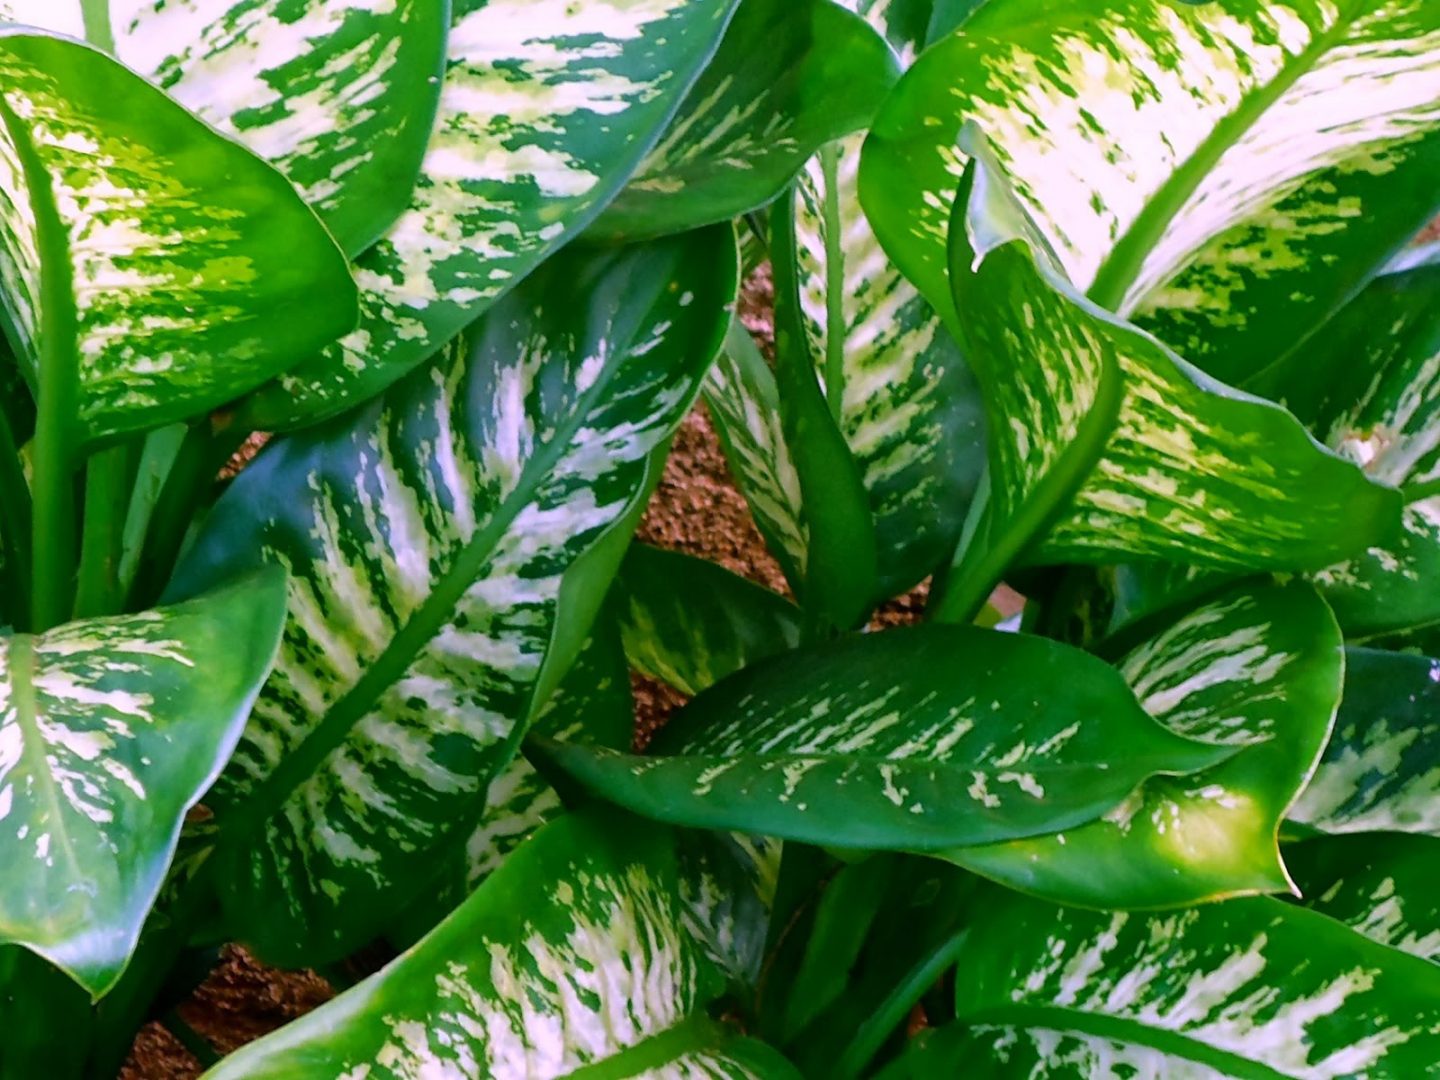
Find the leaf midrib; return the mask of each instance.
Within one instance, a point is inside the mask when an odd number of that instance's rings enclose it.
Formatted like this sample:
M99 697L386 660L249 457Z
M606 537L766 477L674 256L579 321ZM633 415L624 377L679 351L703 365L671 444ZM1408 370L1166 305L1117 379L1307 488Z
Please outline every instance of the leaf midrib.
M1145 205L1102 262L1087 293L1088 300L1117 313L1148 258L1172 222L1223 156L1255 126L1281 97L1348 33L1364 5L1364 0L1353 0L1339 9L1335 23L1286 63L1276 77L1247 96L1236 110L1223 118L1183 164L1174 171Z
M1142 1046L1212 1067L1226 1075L1247 1080L1287 1080L1286 1074L1234 1053L1223 1050L1181 1033L1144 1024L1136 1020L1053 1005L1035 1005L1017 1003L986 1007L958 1014L956 1018L967 1024L1003 1025L1025 1028L1046 1028Z

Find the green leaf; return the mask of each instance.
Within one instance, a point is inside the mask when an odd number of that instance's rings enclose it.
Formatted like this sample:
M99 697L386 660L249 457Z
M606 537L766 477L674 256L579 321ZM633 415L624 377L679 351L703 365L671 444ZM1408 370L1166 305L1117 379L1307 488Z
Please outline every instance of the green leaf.
M692 696L732 673L755 662L799 646L800 638L800 612L784 598L703 559L636 543L627 553L614 589L627 660L634 669Z
M398 925L387 929L388 940L408 946L429 931L495 872L521 843L562 812L560 796L523 756L518 755L490 783L485 795L485 811L477 828L442 851L433 852L430 860L441 868L401 914ZM534 722L534 730L558 739L621 749L630 747L635 719L628 671L617 628L606 610L601 616L576 661Z
M788 1080L799 1075L773 1051L736 1034L703 1012L723 986L720 974L685 928L673 834L606 813L567 817L552 824L522 848L459 910L411 951L333 1002L229 1057L207 1075L207 1080L258 1080L361 1073L370 1080L445 1075L485 1077L556 1076L674 1076Z
M363 289L360 329L333 348L294 369L253 398L239 418L256 429L275 430L306 424L373 396L432 355L592 221L620 189L662 133L718 44L737 0L453 0L446 73L433 131L412 200L388 233L356 261L356 276Z
M223 895L232 931L282 963L316 963L348 952L384 928L390 903L404 903L423 881L435 846L469 833L478 822L487 781L510 761L522 733L582 645L660 466L655 458L687 410L724 331L737 275L732 231L720 228L614 252L575 252L556 258L472 328L448 353L367 407L328 426L271 444L219 501L170 590L185 596L216 577L265 560L291 568L289 619L279 662L240 748L214 794L216 817L239 814L231 829L255 830L243 846L231 845Z
M1028 898L997 896L980 906L958 961L957 1024L938 1031L883 1076L885 1080L953 1075L959 1065L967 1077L1015 1077L1184 1076L1269 1080L1277 1078L1406 1077L1426 1075L1440 1055L1440 967L1373 942L1324 916L1269 898L1252 898L1160 915L1108 914L1056 908Z
M1376 830L1440 833L1440 710L1440 661L1421 656L1358 648L1348 649L1344 696L1331 739L1317 769L1290 815L1294 820L1331 832L1362 832Z
M1002 167L1071 281L1099 306L1133 319L1210 373L1231 382L1248 377L1294 347L1359 288L1436 212L1432 179L1440 162L1440 110L1435 89L1440 65L1440 15L1424 0L1377 5L1319 2L1088 0L1058 6L1043 0L1000 0L984 5L958 32L929 50L899 84L874 123L861 179L868 212L887 250L948 320L956 317L946 290L945 234L955 187L965 162L956 140L965 122L975 122L992 140Z
M846 7L857 12L885 36L907 68L924 48L958 28L985 0L838 0Z
M715 57L690 92L669 130L642 162L629 183L593 227L601 235L629 238L660 235L732 218L766 204L780 194L810 156L824 144L866 127L900 72L886 43L861 19L830 0L743 0Z
M204 120L271 162L294 184L325 221L347 255L354 258L378 239L408 205L439 99L448 17L446 0L300 0L280 5L271 0L196 0L180 5L162 0L8 0L9 18L88 39L152 82Z
M74 441L149 428L205 412L256 386L332 342L355 325L355 292L342 255L317 219L278 173L201 122L113 60L84 45L58 37L11 30L0 34L0 229L4 319L31 388L43 387Z
M97 999L121 977L171 859L185 814L201 797L228 759L275 656L283 619L284 575L271 569L194 601L140 614L75 622L38 636L22 634L0 639L0 859L6 868L0 890L0 941L25 945L68 973Z
M985 464L983 409L975 380L936 313L886 257L861 211L856 184L861 145L858 136L826 149L809 163L797 186L795 210L801 304L808 345L837 424L861 472L877 534L881 596L901 594L934 570L953 550ZM832 322L844 331L830 335Z
M1286 860L1305 899L1306 906L1334 918L1379 943L1432 961L1440 960L1440 896L1434 888L1434 870L1440 858L1440 838L1393 834L1359 834L1309 839L1286 848Z
M1311 775L1329 737L1341 695L1344 664L1340 632L1324 603L1309 585L1240 587L1193 611L1131 652L1118 666L1141 703L1154 718L1180 735L1243 748L1227 761L1193 775L1150 779L1133 797L1100 820L1057 835L950 852L946 857L1002 883L1061 903L1106 908L1150 908L1185 905L1239 894L1289 890L1292 886L1276 842L1280 823Z
M1400 505L1399 493L1371 482L1357 466L1323 449L1284 408L1212 381L1148 334L1083 299L1049 262L1019 204L989 161L976 159L969 213L957 215L952 242L952 280L957 304L964 311L962 344L985 393L991 436L990 464L997 527L1015 534L1004 542L1007 550L1023 551L1031 536L1030 563L1111 562L1123 555L1226 569L1317 569L1393 535ZM1108 437L1096 437L1091 428L1118 392L1118 417Z
M1234 748L1201 744L1173 734L1146 716L1117 673L1093 657L1047 640L972 628L930 625L850 638L745 670L704 693L673 717L651 745L656 756L642 758L537 739L539 751L592 792L646 816L682 825L739 830L840 848L927 851L1051 832L1098 818L1153 774L1193 772L1233 755ZM1032 676L1043 669L1056 694L1038 692Z

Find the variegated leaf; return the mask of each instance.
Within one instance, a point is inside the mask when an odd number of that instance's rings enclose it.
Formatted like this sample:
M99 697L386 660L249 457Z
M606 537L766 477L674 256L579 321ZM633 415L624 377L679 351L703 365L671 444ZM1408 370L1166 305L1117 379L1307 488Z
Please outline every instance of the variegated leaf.
M283 177L245 150L221 137L115 61L77 42L36 32L0 31L0 306L29 384L50 387L73 440L144 429L198 414L232 399L327 345L355 326L356 294L340 251Z
M826 149L809 163L796 188L796 231L802 307L809 346L837 423L861 471L875 525L880 556L880 589L883 596L900 594L934 570L954 548L985 462L983 411L976 382L932 308L884 255L861 209L856 184L861 139L857 136ZM831 320L839 320L844 333L830 334Z
M1440 837L1391 834L1360 834L1309 839L1286 848L1286 859L1307 906L1340 921L1381 944L1433 961L1440 960L1440 895L1434 887L1435 866L1440 865Z
M931 625L853 637L746 669L702 694L673 717L651 745L655 756L638 757L537 739L535 750L594 793L651 818L691 826L732 829L841 848L926 851L1052 832L1090 821L1116 806L1151 774L1193 772L1231 756L1235 748L1203 744L1175 734L1148 718L1115 670L1085 653L1042 639L972 628ZM1032 677L1039 670L1050 672L1051 686L1039 692Z
M490 783L485 796L485 812L477 828L432 857L441 867L386 934L393 943L409 945L429 931L495 872L521 843L563 812L559 795L523 756L518 755ZM578 657L535 721L533 729L558 739L621 749L631 746L635 711L620 635L607 606Z
M946 36L961 25L986 0L836 0L862 16L884 35L899 56L903 66L908 68L924 48Z
M965 123L977 123L995 144L997 157L1071 280L1099 306L1134 319L1206 370L1229 382L1246 378L1293 347L1361 286L1436 211L1432 177L1440 163L1440 17L1428 0L1339 5L1322 0L1222 0L1199 4L1173 0L1089 0L1058 6L1042 0L993 0L913 67L875 121L862 179L868 211L887 250L947 318L956 315L945 288L945 235L953 194L965 160L955 141Z
M753 518L768 547L781 566L793 592L801 595L807 569L810 526L805 514L798 473L781 429L779 395L774 374L743 326L734 322L719 356L708 373L702 390L730 471L746 499Z
M991 163L975 158L969 213L957 216L952 241L952 286L963 316L962 343L984 391L989 422L992 497L989 533L977 550L994 576L1023 551L1030 562L1112 562L1125 555L1222 569L1314 570L1389 538L1397 528L1401 497L1315 442L1295 417L1277 405L1216 383L1147 334L1083 299L1048 260L1021 206Z
M737 0L453 0L446 69L436 120L411 203L383 238L356 262L356 276L363 290L360 328L338 345L289 372L251 401L242 418L255 428L271 430L305 424L372 396L424 361L589 223L617 193L665 128L718 44Z
M1102 820L1052 836L951 852L952 860L1013 887L1063 903L1106 908L1151 908L1183 905L1241 894L1291 889L1276 840L1281 821L1311 775L1329 737L1343 686L1343 650L1339 630L1323 602L1309 585L1243 587L1197 609L1132 651L1119 667L1143 706L1162 724L1187 737L1243 747L1232 759L1191 776L1154 778Z
M281 170L320 214L346 253L353 258L370 246L406 208L429 136L440 89L448 13L444 0L187 0L3 0L0 16L84 38L108 51L212 125L243 143Z
M343 955L379 930L390 907L420 886L433 847L471 831L482 810L486 784L510 759L526 725L579 649L658 471L654 457L684 415L724 331L737 282L733 235L720 228L612 253L577 253L556 259L469 331L456 348L365 409L312 433L273 443L220 500L171 589L177 595L260 560L291 567L290 615L280 659L245 739L214 794L217 817L248 803L272 814L243 847L231 846L224 893L233 931L273 957L294 960Z
M1294 820L1334 833L1392 830L1440 835L1440 677L1440 661L1417 655L1354 648L1347 650L1347 672L1344 696L1333 734L1318 768L1290 815Z
M284 575L273 569L188 603L139 614L74 622L39 636L20 634L0 639L0 857L6 869L0 887L0 941L23 944L62 968L98 999L121 977L175 849L183 817L214 780L235 745L276 654L284 613Z
M1354 1076L1406 1078L1429 1075L1440 1056L1440 967L1378 944L1324 916L1269 898L1251 898L1159 915L1095 913L1057 908L1028 898L995 896L980 910L958 960L957 1024L937 1032L883 1078L952 1076L959 1065L967 1077L1089 1078L1118 1076L1252 1080L1333 1080Z
M593 1075L739 1080L790 1080L799 1076L779 1055L709 1018L704 1010L724 986L719 972L685 928L674 836L607 813L563 817L522 847L466 904L408 953L331 1003L223 1061L206 1080L296 1080L317 1075L403 1080L425 1076L507 1080Z
M674 552L637 544L629 550L614 588L626 656L634 669L692 696L743 667L798 646L801 633L800 610L780 596L704 560Z
M662 235L732 218L764 205L777 196L820 145L865 128L900 72L885 42L861 19L830 0L743 0L715 57L691 91L670 128L641 163L633 178L597 222L593 232L623 238Z

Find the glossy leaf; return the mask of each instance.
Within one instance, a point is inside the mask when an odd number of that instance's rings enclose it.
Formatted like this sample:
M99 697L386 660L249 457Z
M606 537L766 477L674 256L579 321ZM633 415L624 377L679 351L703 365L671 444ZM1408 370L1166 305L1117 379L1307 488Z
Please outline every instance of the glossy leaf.
M1243 748L1228 761L1186 777L1155 777L1102 820L1054 835L949 853L953 861L1011 886L1062 903L1107 908L1151 908L1189 904L1240 894L1288 890L1292 886L1276 842L1281 821L1307 782L1327 742L1341 694L1344 667L1341 635L1324 603L1309 585L1243 587L1195 610L1133 650L1118 666L1143 706L1157 721L1184 736Z
M194 601L146 613L70 623L46 634L0 637L0 856L6 868L0 888L0 941L23 944L70 973L95 998L109 990L125 968L173 854L184 814L201 798L231 753L275 655L283 619L283 574L271 570Z
M1396 528L1401 497L1316 443L1293 416L1277 405L1216 383L1148 335L1082 298L1049 261L1020 205L990 162L976 159L969 212L955 219L952 280L957 303L965 312L962 343L984 391L991 435L990 461L994 525L1011 551L1033 544L1031 562L1112 562L1124 555L1226 569L1315 569L1390 537ZM1116 417L1107 435L1100 426L1106 413Z
M362 290L361 327L338 345L289 372L251 401L241 418L255 428L273 430L305 424L371 397L426 360L586 226L616 194L660 136L718 44L737 0L453 0L445 76L435 123L411 202L386 235L355 263Z
M1056 908L1035 900L1010 897L980 909L958 961L957 1010L960 1022L931 1035L908 1059L882 1074L886 1080L952 1075L962 1062L965 1077L1067 1078L1124 1075L1155 1077L1266 1078L1410 1077L1426 1074L1440 1053L1440 967L1379 945L1326 917L1270 898L1253 898L1158 915L1096 913Z
M485 796L485 811L476 829L431 856L440 869L403 912L398 926L387 928L387 938L401 944L413 943L465 900L495 872L521 843L563 812L559 795L523 756L518 755L490 783ZM534 722L534 730L558 739L621 749L630 747L634 724L634 707L627 668L617 629L606 611L601 616L576 661Z
M270 445L217 504L171 588L177 596L257 561L279 561L291 568L290 615L280 659L240 749L215 792L217 817L246 802L272 812L259 837L227 865L226 909L236 935L284 960L343 955L385 925L388 895L398 904L421 885L432 847L473 829L486 783L509 761L524 729L579 649L659 469L653 458L686 413L724 328L736 284L734 242L727 228L610 253L577 252L552 261L441 358L365 409L326 427ZM290 793L282 809L269 802L277 791Z
M320 349L355 326L356 295L342 255L314 215L275 170L212 130L110 58L74 41L32 32L0 31L0 266L0 305L28 383L48 385L77 440L158 426L218 407Z
M787 600L708 561L638 543L628 551L614 589L626 656L634 669L692 696L743 667L798 646L800 639L800 612Z
M408 205L439 97L448 15L447 0L398 0L380 5L371 0L192 0L183 4L152 0L7 0L9 18L84 38L113 55L216 128L243 143L282 171L320 214L348 256L355 257L376 240Z
M1417 655L1353 648L1347 651L1347 671L1344 696L1331 739L1311 781L1290 814L1295 820L1331 832L1395 831L1440 833L1440 710L1440 661Z
M1308 907L1338 920L1379 943L1432 961L1440 960L1440 897L1434 888L1434 871L1440 856L1440 839L1424 836L1385 834L1359 834L1309 839L1287 848L1286 858Z
M994 142L998 159L1070 280L1099 306L1132 318L1204 369L1228 382L1246 378L1289 350L1357 290L1435 213L1436 199L1430 180L1440 162L1439 14L1424 0L1371 5L1233 0L1205 3L1092 0L1058 6L1039 0L1000 0L982 6L963 29L929 50L900 84L875 122L861 181L871 219L891 255L948 319L956 315L945 289L945 235L951 204L964 160L955 140L966 122L975 122Z
M594 227L599 234L629 238L659 235L733 218L773 200L821 145L866 127L900 71L885 43L864 21L831 0L743 0L714 58L690 92L673 123Z
M964 627L924 626L850 638L742 671L698 697L671 719L652 744L653 756L643 758L540 740L536 750L594 793L648 817L684 825L745 831L841 848L928 851L1050 832L1093 820L1118 804L1148 775L1194 771L1233 755L1234 748L1197 743L1172 733L1146 717L1115 671L1092 657L1046 640ZM1037 688L1032 677L1040 669L1050 673L1055 692Z
M258 1080L361 1073L371 1080L424 1076L557 1077L584 1073L787 1080L798 1075L779 1055L710 1019L703 1011L724 986L719 973L684 927L674 836L661 829L640 829L619 816L594 814L558 820L518 851L462 908L408 953L339 998L267 1038L251 1044L208 1073L208 1080Z

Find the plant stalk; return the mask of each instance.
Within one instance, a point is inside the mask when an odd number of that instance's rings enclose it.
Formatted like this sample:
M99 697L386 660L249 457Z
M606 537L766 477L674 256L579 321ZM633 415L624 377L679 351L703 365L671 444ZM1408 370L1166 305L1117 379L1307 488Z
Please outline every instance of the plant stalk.
M17 444L7 414L0 408L0 538L5 560L3 568L4 600L9 617L21 622L28 616L30 601L32 510L31 495Z
M86 470L84 520L74 618L84 618L119 614L125 605L118 574L123 544L125 519L133 476L134 446L126 442L92 455Z

